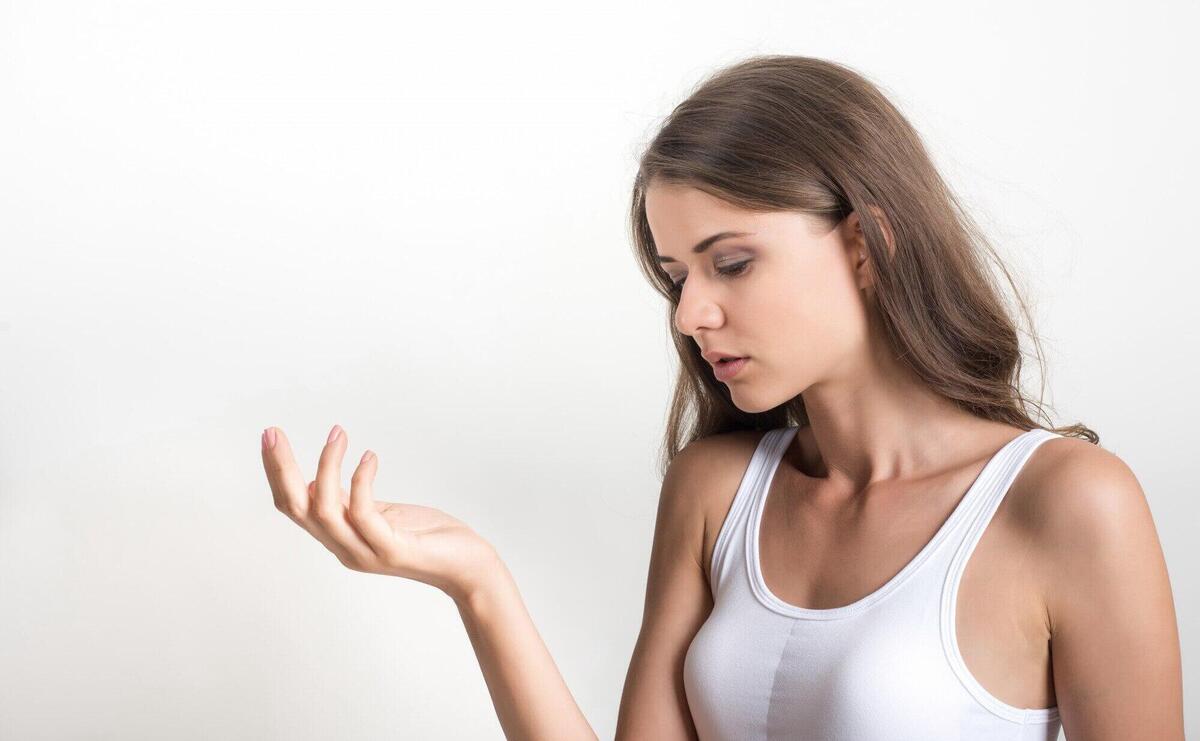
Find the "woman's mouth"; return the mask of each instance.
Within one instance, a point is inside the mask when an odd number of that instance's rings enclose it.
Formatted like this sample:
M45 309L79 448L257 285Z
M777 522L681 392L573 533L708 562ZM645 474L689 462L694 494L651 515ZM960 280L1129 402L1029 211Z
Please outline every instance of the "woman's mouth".
M717 379L722 382L727 382L739 373L749 360L748 356L739 358L728 358L722 359L713 364L714 374Z

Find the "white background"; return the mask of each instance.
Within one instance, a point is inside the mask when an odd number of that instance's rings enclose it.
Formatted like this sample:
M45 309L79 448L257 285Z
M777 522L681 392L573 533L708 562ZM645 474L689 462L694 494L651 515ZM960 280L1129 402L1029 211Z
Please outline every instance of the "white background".
M366 447L380 455L377 498L434 505L467 521L500 549L576 699L602 739L612 737L622 684L639 624L659 481L655 466L675 364L664 307L637 272L627 229L635 157L663 117L710 71L756 52L804 54L843 61L876 81L907 115L1026 287L1047 355L1047 400L1058 423L1085 422L1134 469L1148 496L1172 573L1188 688L1197 636L1196 497L1197 228L1197 13L1194 3L666 3L433 5L408 10L393 2L23 2L0 7L0 738L7 739L499 739L502 733L454 603L424 584L353 572L274 508L259 459L260 430L277 424L291 436L307 479L333 423L349 431L344 481ZM1189 722L1200 712L1195 692L1187 691ZM1037 365L1028 364L1027 387L1037 394Z

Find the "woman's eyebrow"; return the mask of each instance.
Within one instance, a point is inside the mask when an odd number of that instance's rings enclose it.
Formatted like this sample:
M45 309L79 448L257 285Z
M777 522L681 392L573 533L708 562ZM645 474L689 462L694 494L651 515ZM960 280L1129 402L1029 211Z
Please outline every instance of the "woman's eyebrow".
M735 232L725 231L709 236L698 243L692 248L692 252L696 254L701 254L717 241L727 238L741 236L749 236L756 233L744 232ZM659 263L672 262L676 262L676 259L666 256L658 255L658 259Z

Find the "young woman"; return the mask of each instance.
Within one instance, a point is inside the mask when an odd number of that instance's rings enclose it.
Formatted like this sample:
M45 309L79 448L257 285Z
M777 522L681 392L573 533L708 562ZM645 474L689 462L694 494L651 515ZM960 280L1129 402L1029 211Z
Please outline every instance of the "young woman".
M625 683L615 735L622 739L995 739L1056 739L1061 726L1071 740L1183 739L1181 662L1172 594L1160 545L1143 492L1131 470L1085 426L1041 427L1029 416L1019 380L1022 355L1017 330L984 258L996 255L935 170L915 130L875 86L844 66L813 58L773 55L752 58L717 72L672 112L642 156L633 191L632 232L641 269L666 300L681 365L665 444L664 469L642 624ZM459 607L505 734L510 739L588 739L596 736L565 685L498 553L466 524L432 507L374 501L375 455L365 453L346 493L338 483L348 437L335 425L320 459L316 479L306 486L282 430L263 431L263 459L276 505L352 569L420 580L444 590Z

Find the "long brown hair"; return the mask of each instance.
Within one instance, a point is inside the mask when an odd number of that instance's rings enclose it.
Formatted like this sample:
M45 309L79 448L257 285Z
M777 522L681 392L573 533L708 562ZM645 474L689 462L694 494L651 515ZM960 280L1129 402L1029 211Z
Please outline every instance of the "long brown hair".
M645 209L645 191L650 182L691 186L747 211L801 211L834 226L852 212L858 213L872 264L873 300L899 359L932 389L974 415L1028 429L1041 426L1029 415L1029 407L1050 424L1043 407L1044 377L1037 402L1021 391L1022 357L1018 329L983 258L988 254L1004 275L1028 324L1032 326L1029 310L1001 257L937 172L917 132L874 83L844 65L815 57L760 54L714 72L671 112L641 155L632 193L631 228L638 265L657 292L668 300L668 329L681 360L661 453L661 472L688 442L718 433L809 424L801 395L768 411L750 414L737 408L692 339L676 330L673 319L680 296L659 264ZM1099 444L1099 435L1082 424L1044 428ZM892 231L894 250L890 250L872 208L880 209ZM1030 332L1040 366L1045 367L1037 334Z

